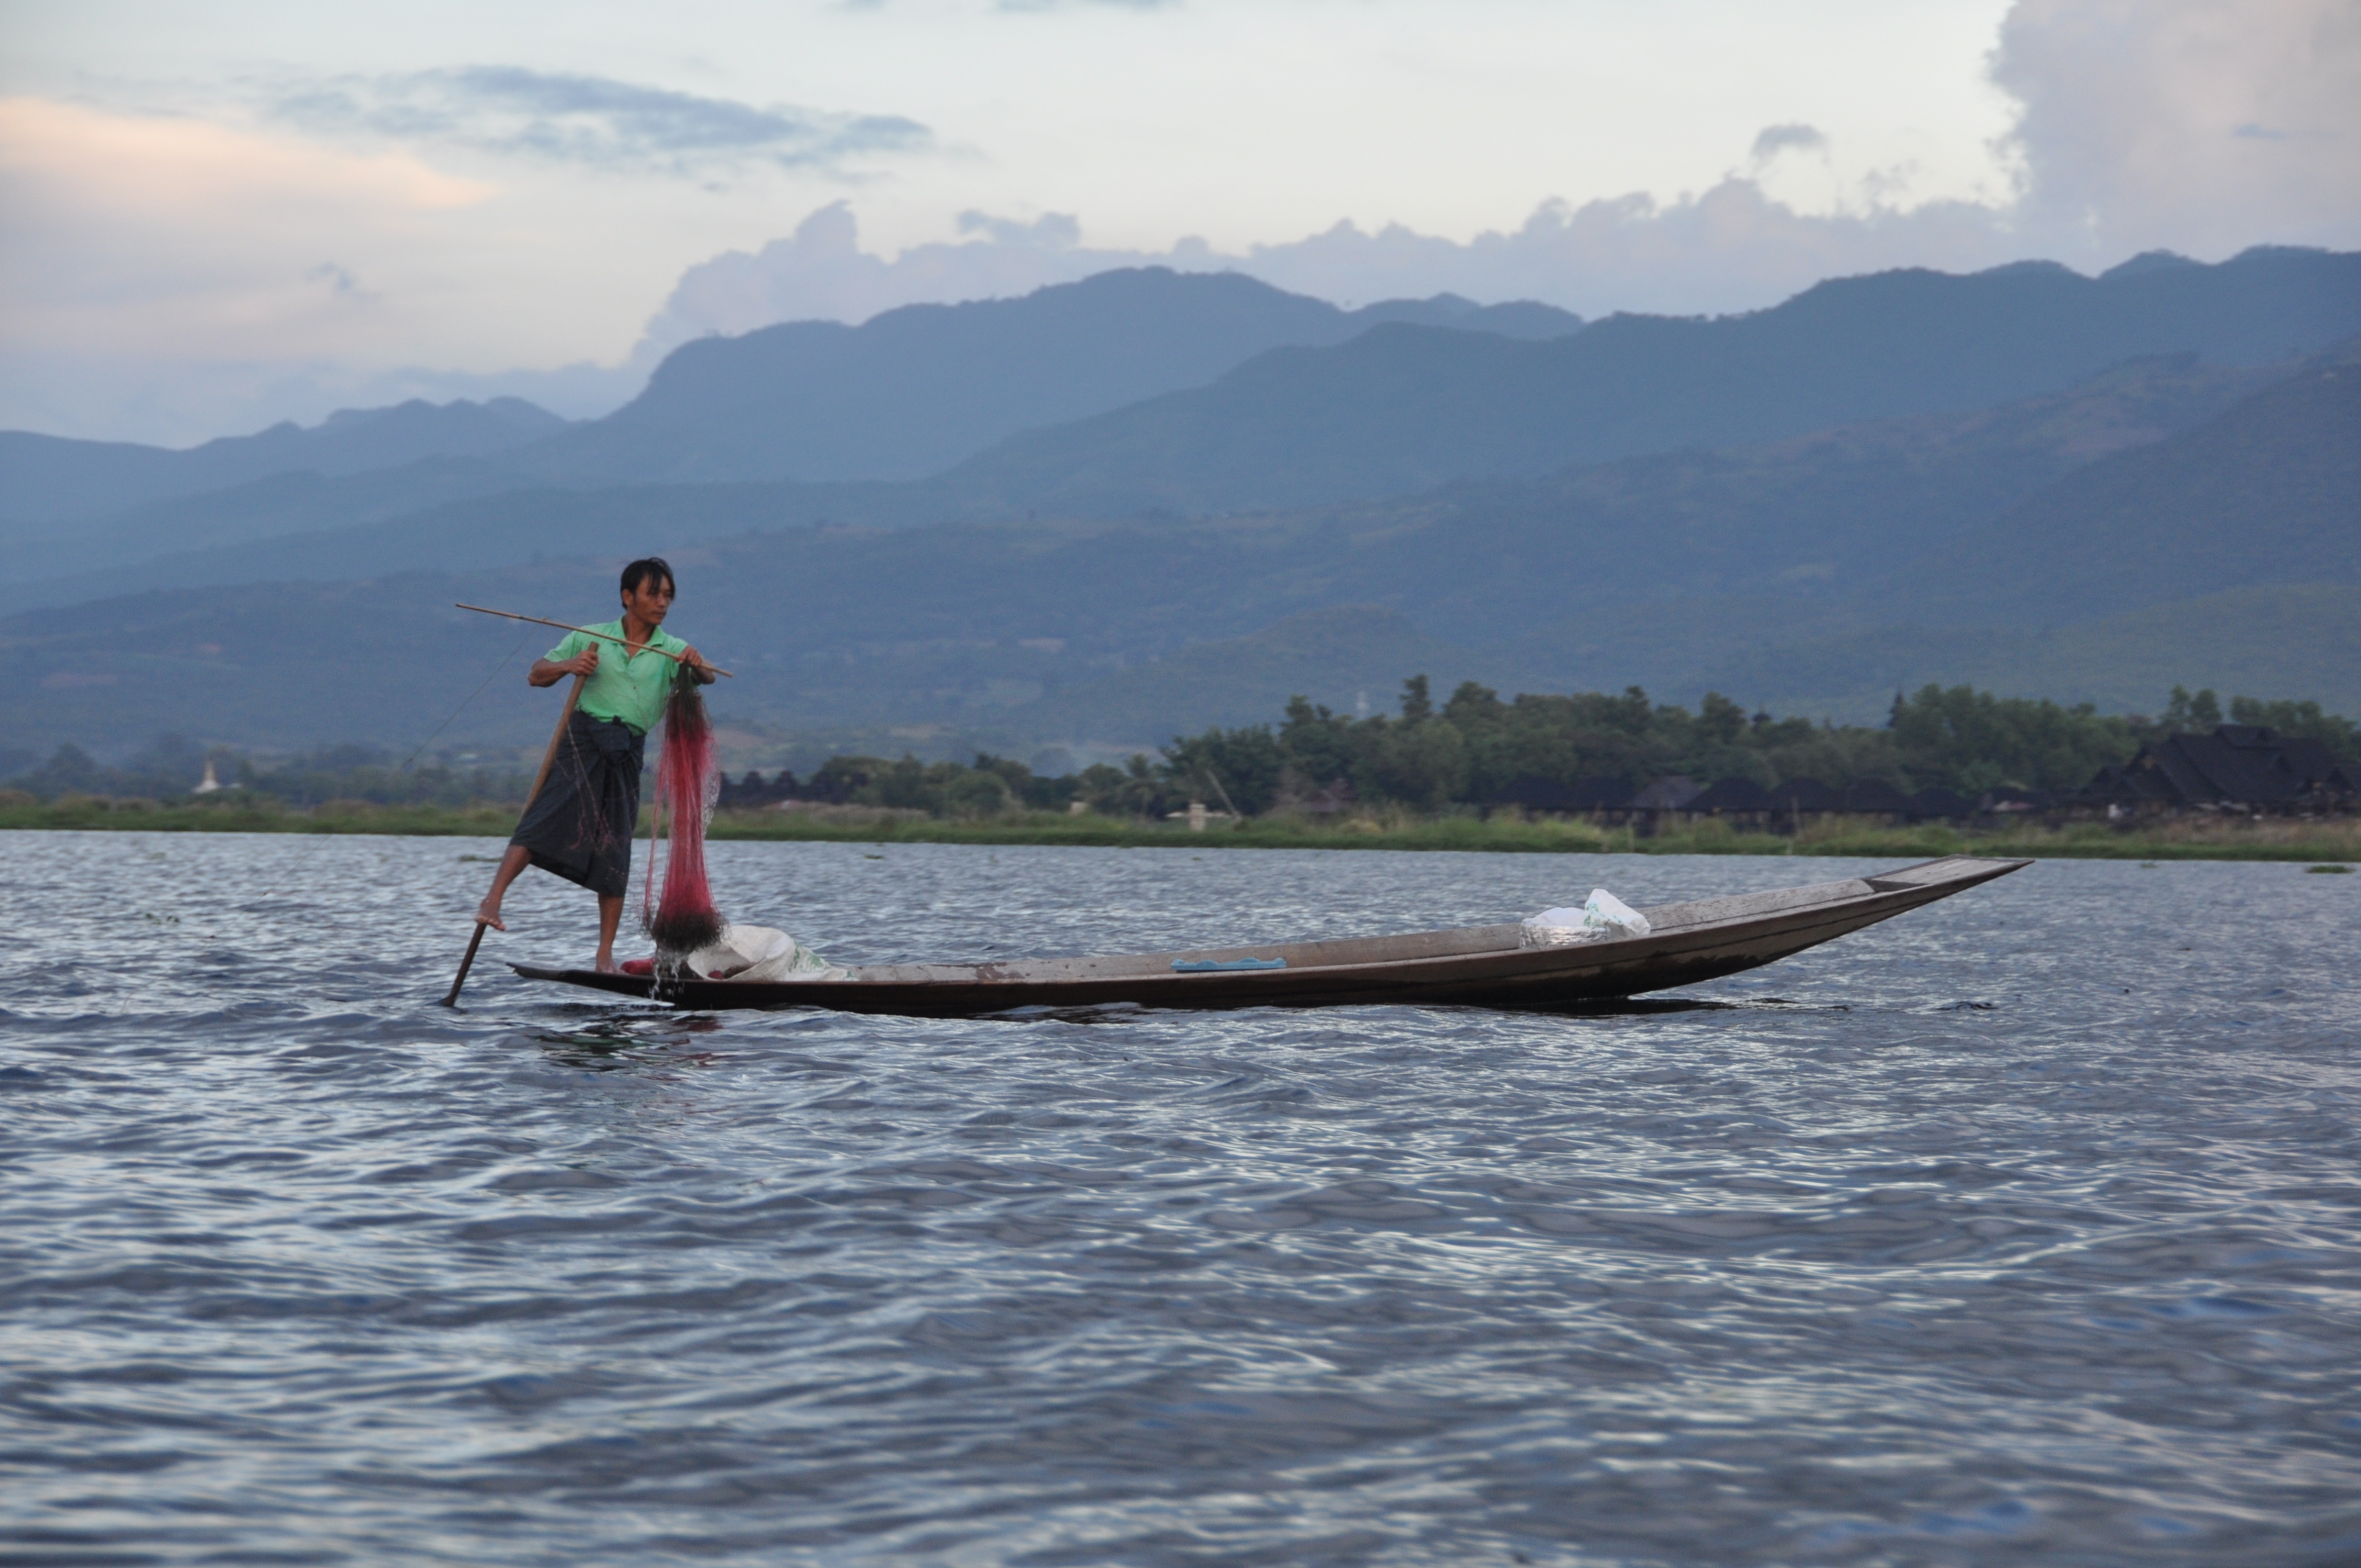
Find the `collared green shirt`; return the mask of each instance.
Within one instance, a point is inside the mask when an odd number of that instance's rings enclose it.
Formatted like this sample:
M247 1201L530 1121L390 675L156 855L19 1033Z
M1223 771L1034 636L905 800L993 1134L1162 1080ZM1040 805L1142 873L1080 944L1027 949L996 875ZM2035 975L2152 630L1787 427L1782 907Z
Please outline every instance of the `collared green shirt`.
M572 631L544 656L553 663L571 658L591 645L598 649L598 667L584 686L577 707L597 718L620 720L643 736L658 723L680 664L650 650L683 653L689 645L659 627L653 630L647 644L636 653L628 653L621 641L624 625L620 619L585 629L605 636L588 636L583 631Z

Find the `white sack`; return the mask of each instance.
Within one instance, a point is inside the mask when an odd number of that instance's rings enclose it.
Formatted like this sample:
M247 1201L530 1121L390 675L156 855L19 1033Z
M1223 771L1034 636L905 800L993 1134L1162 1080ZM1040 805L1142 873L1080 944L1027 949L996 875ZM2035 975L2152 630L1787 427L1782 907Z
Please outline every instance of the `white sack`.
M787 933L771 928L728 925L716 943L690 954L686 961L691 971L704 978L744 981L830 981L850 979L849 970L829 963Z
M1522 939L1526 946L1553 946L1649 936L1652 927L1645 917L1604 889L1594 889L1583 906L1554 908L1530 917L1522 923Z

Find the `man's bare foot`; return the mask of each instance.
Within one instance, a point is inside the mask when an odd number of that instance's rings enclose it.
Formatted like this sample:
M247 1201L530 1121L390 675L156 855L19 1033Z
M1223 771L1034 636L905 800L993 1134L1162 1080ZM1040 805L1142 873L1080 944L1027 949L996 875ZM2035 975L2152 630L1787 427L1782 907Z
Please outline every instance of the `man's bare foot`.
M478 924L498 931L505 932L506 927L500 916L500 903L496 900L489 898L479 906L475 918Z
M600 973L620 973L623 972L611 955L602 955L595 961L595 971Z

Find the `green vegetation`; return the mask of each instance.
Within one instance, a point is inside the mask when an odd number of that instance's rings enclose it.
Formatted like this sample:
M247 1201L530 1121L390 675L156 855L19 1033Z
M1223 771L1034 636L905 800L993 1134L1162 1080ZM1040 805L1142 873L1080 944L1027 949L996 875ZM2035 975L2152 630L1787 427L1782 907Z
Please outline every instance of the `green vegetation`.
M187 798L199 788L209 769L225 795L280 806L312 806L329 802L366 803L378 806L460 807L478 803L522 802L533 775L513 768L459 768L439 761L422 767L408 767L383 748L351 744L325 747L275 762L259 761L225 747L203 748L179 735L165 735L119 765L104 767L73 744L60 745L47 762L5 780L13 791L52 801L72 796L159 800Z
M716 819L711 838L873 843L1065 844L1136 848L1364 850L1432 851L1854 856L1912 861L1952 854L2048 859L2316 861L2328 855L2361 861L2361 823L2206 822L2128 833L2098 823L1977 832L1939 826L1892 828L1863 818L1825 817L1792 836L1737 832L1722 822L1705 821L1645 836L1631 828L1506 814L1423 817L1403 811L1358 817L1327 827L1291 817L1252 819L1192 834L1182 824L1030 813L987 821L956 821L848 808L821 808L806 812L731 814Z
M1518 696L1507 701L1479 684L1466 682L1438 707L1423 674L1404 682L1399 714L1354 718L1296 696L1279 724L1209 729L1127 762L1047 778L1014 760L980 752L968 763L851 755L834 757L796 789L801 797L967 820L1067 807L1077 799L1104 816L1158 817L1197 798L1254 817L1286 809L1341 779L1361 805L1436 811L1496 804L1513 784L1609 780L1628 787L1673 773L1705 781L1740 776L1767 786L1803 778L1835 785L1871 777L1909 791L1934 786L1972 795L1996 788L2069 792L2154 739L2223 723L2224 709L2214 691L2176 688L2155 721L1931 684L1894 704L1886 727L1837 726L1747 712L1734 701L1708 693L1697 710L1651 701L1644 691ZM223 795L286 808L362 802L382 807L521 804L532 776L525 767L408 766L382 748L343 744L270 762L168 735L117 766L103 766L72 744L5 782L32 796L186 800L211 766ZM2229 718L2319 740L2342 756L2361 758L2361 726L2310 703L2232 697Z
M1742 832L1718 819L1648 829L1536 815L1499 801L1514 785L1609 781L1627 787L1666 773L1759 782L1880 780L1902 788L2070 790L2152 739L2223 721L2217 694L2177 688L2155 722L1935 685L1896 700L1885 728L1838 727L1755 713L1709 694L1695 714L1643 693L1499 696L1467 682L1438 707L1422 675L1405 681L1398 714L1355 718L1296 697L1279 725L1207 730L1115 765L1045 778L1010 759L980 753L969 763L839 755L798 785L795 808L722 810L711 827L714 839L1586 852L1842 854L1915 858L1958 852L2138 859L2236 858L2361 861L2361 823L2187 818L2125 832L2103 824L2026 825L1972 831L1941 824L1899 828L1836 814L1806 820L1798 833ZM104 768L71 746L0 793L0 828L506 836L530 778L519 770L406 769L369 747L326 749L271 765L169 738L117 768ZM2361 756L2361 728L2316 704L2232 698L2230 718L2320 740L2345 756ZM1202 836L1171 819L1194 799L1221 814ZM209 763L225 789L191 794Z
M64 795L47 802L21 790L0 790L0 830L34 828L136 831L302 833L507 837L515 825L519 808L511 804L383 806L367 801L332 799L308 806L291 806L269 796L232 794L167 804L148 798Z
M1793 836L1737 832L1722 822L1707 821L1643 836L1637 829L1505 812L1429 816L1398 808L1364 813L1327 825L1288 815L1213 825L1197 834L1180 822L1025 810L961 821L914 810L821 806L802 810L718 813L708 834L713 839L996 845L1038 844L1203 850L1299 849L1433 851L1853 856L1907 861L1956 853L2042 859L2224 860L2361 862L2361 822L2190 820L2128 833L2096 822L1980 832L1938 826L1891 828L1862 818L1824 817ZM442 807L336 801L296 808L259 798L181 805L73 795L45 803L22 792L0 790L0 828L342 834L505 838L514 826L514 806ZM2310 870L2342 872L2349 865L2314 863Z
M1895 702L1885 728L1818 726L1801 718L1775 719L1709 693L1694 714L1679 705L1655 704L1637 686L1621 694L1521 695L1509 701L1470 681L1437 707L1423 674L1405 681L1398 715L1353 718L1296 696L1280 725L1211 729L1172 741L1157 759L1137 754L1122 769L1103 763L1057 779L1037 777L1019 762L980 753L972 764L838 756L798 789L805 798L969 820L1082 803L1098 815L1157 818L1198 799L1252 818L1290 811L1341 781L1357 805L1434 813L1494 806L1520 785L1564 786L1602 780L1628 788L1669 773L1707 781L1737 777L1768 786L1803 778L1839 787L1856 779L1877 779L1908 793L1934 786L1971 796L1995 789L2069 793L2156 739L2223 722L2217 694L2175 687L2161 720L2103 715L2094 708L1930 685ZM2361 757L2361 729L2315 704L2233 697L2234 718L2320 740L2343 755Z

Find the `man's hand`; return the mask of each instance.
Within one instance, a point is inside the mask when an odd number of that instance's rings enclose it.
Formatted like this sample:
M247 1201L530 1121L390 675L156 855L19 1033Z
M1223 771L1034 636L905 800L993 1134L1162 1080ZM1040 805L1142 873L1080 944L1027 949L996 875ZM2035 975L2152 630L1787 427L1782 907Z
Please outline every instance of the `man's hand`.
M705 663L693 645L685 647L681 655L682 663L692 670L698 684L713 684L719 678L714 668Z
M595 674L598 663L598 645L594 643L574 657L561 661L537 659L527 672L528 683L537 688L555 685L569 674L587 677Z

